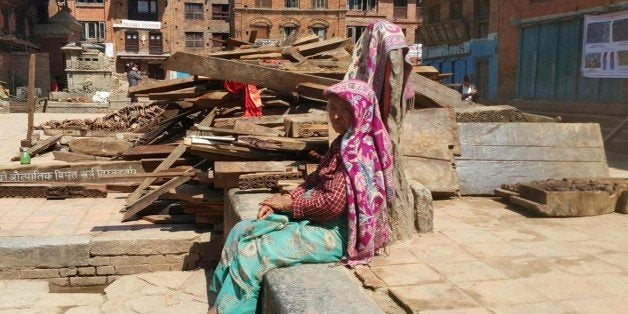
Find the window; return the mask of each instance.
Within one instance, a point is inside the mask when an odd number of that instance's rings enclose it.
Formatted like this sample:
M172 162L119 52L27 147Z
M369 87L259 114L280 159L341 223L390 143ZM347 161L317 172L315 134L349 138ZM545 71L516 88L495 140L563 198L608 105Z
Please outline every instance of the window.
M128 15L129 19L134 20L154 21L158 21L157 6L157 0L128 0Z
M437 6L432 6L427 8L427 22L425 23L430 24L439 23L440 21L440 6L436 5Z
M184 4L185 12L185 19L188 20L203 20L203 4L201 3L186 3Z
M315 9L322 9L327 8L327 0L312 0L312 7Z
M251 31L256 31L257 33L256 39L269 39L270 32L270 28L269 26L261 25L255 25L251 27Z
M488 36L489 30L490 2L490 0L475 0L475 18L476 38L485 38Z
M362 34L366 29L366 27L364 26L348 26L347 29L347 37L353 38L352 39L355 44L359 39Z
M348 0L348 8L349 10L358 11L367 11L376 10L377 4L377 0Z
M105 22L81 22L82 26L83 24L83 30L84 28L82 39L85 40L91 40L98 39L103 40L105 37Z
M215 20L219 20L228 21L230 16L229 11L229 5L227 4L212 4L212 19Z
M321 26L317 26L319 27L312 27L312 33L316 35L322 40L326 39L327 27Z
M298 27L294 26L284 26L283 29L284 37L287 37L294 32L296 32L298 31Z
M285 2L285 8L299 8L299 0L284 0Z
M186 48L203 48L204 46L204 37L202 32L186 32L185 35L185 42Z
M139 36L137 31L128 31L126 32L125 33L125 51L128 52L139 52Z
M223 45L224 41L225 41L228 39L229 35L228 33L213 33L212 36L212 47L215 48L221 48Z
M450 3L450 19L458 19L462 18L463 11L462 0L451 0Z
M271 0L257 0L255 1L256 7L261 8L270 8L271 6Z
M104 5L104 0L76 0L76 2L78 6L85 5Z
M407 18L407 10L408 12L407 4L407 0L394 0L393 3L393 18L396 19L403 19Z
M149 53L152 54L161 54L163 53L163 49L162 36L161 32L151 31L149 34Z

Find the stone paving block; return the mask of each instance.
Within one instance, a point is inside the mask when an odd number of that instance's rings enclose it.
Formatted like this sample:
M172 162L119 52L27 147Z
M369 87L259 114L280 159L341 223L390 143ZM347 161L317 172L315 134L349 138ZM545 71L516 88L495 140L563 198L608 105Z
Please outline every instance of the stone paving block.
M542 302L546 302L550 300L538 292L512 279L506 279L508 280L487 281L463 283L459 283L456 285L481 304L486 307Z
M455 229L453 230L444 230L441 232L457 243L476 243L499 242L503 242L503 240L494 235L488 231L479 229Z
M453 284L445 283L436 283L434 284L425 284L390 288L389 292L393 298L399 301L404 308L409 312L418 313L419 311L436 310L456 309L477 308L481 306L475 300Z
M107 282L107 277L105 276L93 276L91 277L70 277L70 284L73 286L86 286L105 285Z
M274 269L266 273L263 286L261 300L263 305L262 312L267 313L336 313L340 312L347 313L383 313L381 309L366 295L361 287L357 286L345 272L332 268L325 264L306 264L294 267ZM317 280L303 280L303 278L317 278Z
M115 274L115 270L113 266L98 266L96 269L96 273L99 275L111 275Z
M595 255L595 257L606 262L622 268L624 271L628 271L628 253L609 253L607 254L599 254Z
M90 258L89 263L89 265L96 266L102 266L111 265L111 257L107 256L98 256Z
M64 313L66 314L101 314L102 312L99 306L80 306L76 307L73 307L69 309Z
M147 258L144 256L113 256L111 257L110 258L110 265L117 266L130 266L144 264L147 262Z
M165 233L160 229L144 229L131 232L108 232L96 235L92 239L90 246L90 251L92 255L144 255L169 254L181 254L189 252L190 248L199 236L195 231L185 230L185 225L169 232Z
M168 271L172 269L171 268L170 264L150 264L149 267L150 267L152 272L164 271Z
M41 296L34 306L36 308L49 308L83 306L100 306L104 301L103 295L96 293L48 293Z
M371 267L371 269L376 276L384 281L388 286L409 285L427 283L442 282L444 279L435 271L426 265L417 263L417 264L394 265L379 267Z
M110 284L119 278L121 277L117 275L110 275L112 276L107 276L107 284Z
M517 247L509 243L501 242L497 242L495 243L481 243L465 244L461 244L461 247L478 258L483 260L500 258L507 257L534 257L530 252Z
M144 273L148 273L152 271L150 265L146 264L142 265L136 265L132 266L133 268L133 273L136 274Z
M409 249L418 259L424 262L459 262L476 260L478 259L453 243L449 245L412 245Z
M604 274L613 273L619 274L623 271L622 268L618 267L603 261L593 256L580 256L576 257L563 257L551 259L551 262L556 265L560 269L568 273L579 275Z
M55 278L59 277L59 270L57 269L23 269L21 270L20 271L20 277L23 279L32 279Z
M381 288L387 285L383 281L378 278L368 266L362 265L355 267L355 273L362 283L366 288L375 289Z
M62 287L65 287L70 285L70 281L69 278L65 277L61 278L53 278L48 280L48 281L50 284Z
M61 268L63 269L59 269L59 276L64 277L68 277L77 275L78 271L76 268Z
M490 230L490 232L499 238L505 241L519 242L534 241L543 241L548 239L540 233L530 230L524 229L520 227L513 229L509 228L505 228L494 230Z
M78 270L78 274L81 276L92 276L96 274L96 268L94 267L79 267Z
M526 242L510 243L514 246L526 252L535 256L544 257L576 256L581 255L582 254L578 247L567 242L547 241L540 241L538 242Z
M224 212L224 235L226 236L236 223L248 219L255 219L259 208L259 203L273 194L266 190L252 190L242 191L236 188L232 189L225 189L224 192L225 205Z
M546 273L538 274L534 274L527 278L517 279L522 283L531 288L536 290L553 301L590 298L603 298L613 296L610 292L605 289L604 282L596 282L595 278L602 275L592 277L588 276L578 276L569 274L559 271L552 271ZM610 291L613 288L607 286Z
M151 255L147 257L147 260L148 264L162 264L166 263L166 260L164 255Z
M421 261L411 253L408 247L404 245L405 246L399 246L391 247L389 255L384 254L374 257L370 264L372 266L381 266L401 264L408 264L417 263Z
M3 281L0 285L0 310L13 309L23 309L32 307L39 298L44 294L48 292L48 282L43 280L31 281L26 281L17 280L13 281Z
M515 305L494 307L490 308L492 313L517 314L528 314L532 313L537 314L545 314L568 313L580 313L564 305L557 302L542 302L540 303L519 304Z
M133 266L114 266L115 272L116 274L121 275L126 275L133 274Z
M621 297L628 297L628 276L624 273L619 274L600 274L584 276L580 277L588 282L592 282L593 286L600 287L611 294L612 296Z
M507 279L507 276L502 272L491 267L480 261L472 261L468 262L444 263L427 263L439 273L445 277L450 281L455 283L462 282L490 280Z
M168 263L175 263L182 264L184 261L187 254L181 254L177 255L170 254L166 255L165 256L165 262Z
M80 265L87 265L89 258L89 237L77 236L66 236L62 237L37 237L15 238L0 238L0 269L9 268L21 268L34 267L59 268Z
M438 310L434 310L420 311L421 314L494 314L494 312L487 310L489 309L481 308L464 308L460 309Z
M144 281L154 285L158 285L163 286L170 289L176 290L180 288L190 277L194 272L156 272L152 273L139 274L135 276Z
M558 270L558 267L552 263L550 258L531 257L507 257L498 259L484 261L485 263L494 268L503 272L511 278L515 279L520 278L527 278L534 274L543 274L554 270Z
M20 279L20 274L19 270L13 269L3 269L1 273L0 274L0 278L4 280L19 279Z
M570 309L574 312L595 314L602 313L628 313L628 303L625 298L606 298L602 299L588 299L572 300L562 301L558 303Z

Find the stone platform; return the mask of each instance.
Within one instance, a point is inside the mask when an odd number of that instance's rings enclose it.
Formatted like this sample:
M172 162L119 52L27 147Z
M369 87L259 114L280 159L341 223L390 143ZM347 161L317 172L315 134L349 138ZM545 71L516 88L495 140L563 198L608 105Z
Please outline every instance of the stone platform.
M65 286L106 285L122 275L159 271L195 269L199 267L212 267L218 259L222 245L222 235L215 236L208 230L199 229L194 225L156 225L143 221L121 223L124 194L111 194L107 199L76 199L56 200L34 199L0 199L0 279L47 279L53 284Z

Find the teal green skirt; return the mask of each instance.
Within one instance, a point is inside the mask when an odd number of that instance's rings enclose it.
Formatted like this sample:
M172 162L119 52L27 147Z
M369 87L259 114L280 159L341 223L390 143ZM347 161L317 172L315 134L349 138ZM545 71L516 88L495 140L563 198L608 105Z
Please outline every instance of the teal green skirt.
M275 268L308 263L325 263L338 262L343 255L347 237L347 220L344 216L337 220L321 224L314 224L306 220L300 221L292 221L286 215L274 214L263 220L247 220L236 224L227 237L220 261L214 273L210 291L218 294L215 305L218 313L255 313L259 294L263 277L266 272Z

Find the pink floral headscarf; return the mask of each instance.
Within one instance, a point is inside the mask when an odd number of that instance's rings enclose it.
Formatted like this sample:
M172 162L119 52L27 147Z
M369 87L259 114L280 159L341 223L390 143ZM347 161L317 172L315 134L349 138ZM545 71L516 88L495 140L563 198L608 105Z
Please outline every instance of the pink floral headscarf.
M394 199L394 189L392 173L392 165L393 161L391 140L382 120L376 96L370 86L362 81L352 79L335 84L325 91L325 95L336 95L350 104L353 109L354 117L352 125L344 135L341 142L341 156L346 171L349 238L346 255L342 261L345 265L352 267L370 262L376 251L387 243L390 235L390 231L387 220L387 209Z

